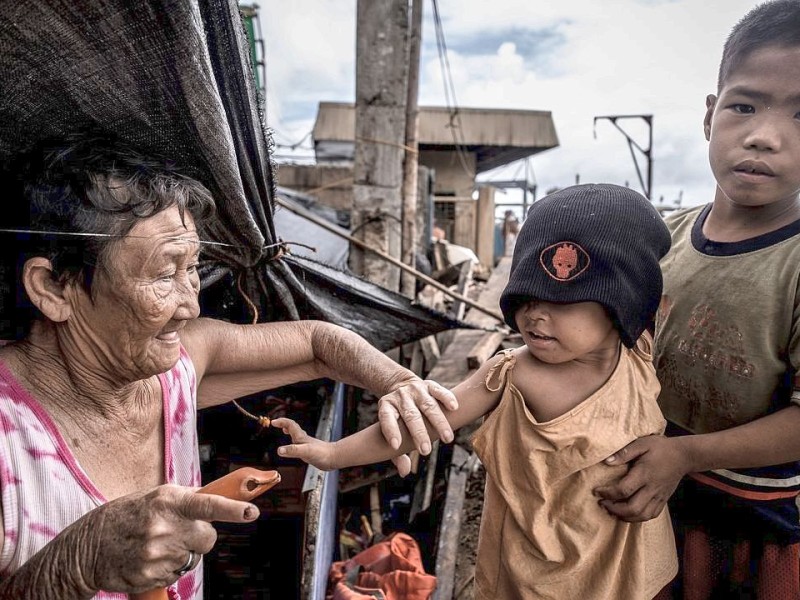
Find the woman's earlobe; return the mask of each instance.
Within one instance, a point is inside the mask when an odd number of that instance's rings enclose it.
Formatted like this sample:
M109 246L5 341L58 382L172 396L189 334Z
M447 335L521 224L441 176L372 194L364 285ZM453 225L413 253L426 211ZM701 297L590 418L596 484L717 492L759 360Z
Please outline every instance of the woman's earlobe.
M51 261L43 257L34 257L26 261L23 268L23 284L30 300L44 316L53 321L58 322L66 321L71 314L72 307L65 293L65 284L55 277Z

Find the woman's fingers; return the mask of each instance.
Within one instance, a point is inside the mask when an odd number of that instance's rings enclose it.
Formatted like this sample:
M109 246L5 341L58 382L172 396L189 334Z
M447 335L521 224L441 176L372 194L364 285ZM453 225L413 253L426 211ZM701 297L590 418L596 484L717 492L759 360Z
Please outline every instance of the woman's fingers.
M395 449L399 449L402 439L399 424L401 418L417 450L425 456L431 452L431 440L426 423L426 418L441 440L447 443L454 439L453 431L442 410L442 403L448 408L457 408L457 400L450 390L431 380L415 380L404 384L381 398L379 402L378 416L382 433L389 444Z
M245 523L255 520L259 515L259 509L253 504L213 494L199 494L193 492L185 495L176 506L176 513L188 520L198 520L207 522L218 521L234 523Z
M458 401L455 395L452 391L433 380L425 380L425 382L431 395L442 405L449 410L454 410L458 409Z
M397 404L397 399L393 397L385 396L380 399L378 410L378 419L383 436L393 449L399 449L402 438L399 424L400 413Z
M458 409L458 405L455 395L448 389L434 381L426 379L425 384L430 395L429 398L423 398L419 404L420 410L424 416L433 426L441 440L446 443L450 443L454 438L453 430L442 410L442 405L451 410Z

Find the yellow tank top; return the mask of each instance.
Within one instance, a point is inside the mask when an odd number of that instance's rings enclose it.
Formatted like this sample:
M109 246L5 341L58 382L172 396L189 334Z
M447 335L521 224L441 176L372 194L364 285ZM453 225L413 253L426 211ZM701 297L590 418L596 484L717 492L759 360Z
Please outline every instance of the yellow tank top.
M572 410L549 422L537 423L511 379L516 357L506 350L503 358L486 377L486 387L494 391L503 388L501 401L473 436L473 445L485 467L487 476L476 564L476 599L619 600L646 600L655 596L677 574L677 559L674 539L667 508L656 518L643 523L626 523L606 513L592 493L593 488L617 480L628 467L603 465L602 460L640 436L662 433L666 424L656 402L660 388L651 361L651 339L646 333L634 349L623 348L617 367L605 385Z

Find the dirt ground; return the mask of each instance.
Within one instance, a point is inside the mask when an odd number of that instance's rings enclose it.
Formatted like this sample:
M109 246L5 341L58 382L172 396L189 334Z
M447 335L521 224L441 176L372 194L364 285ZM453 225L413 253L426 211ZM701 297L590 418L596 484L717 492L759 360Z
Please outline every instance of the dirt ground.
M474 569L483 498L485 470L479 462L477 467L470 475L467 481L462 516L460 535L460 543L456 562L453 600L473 600Z

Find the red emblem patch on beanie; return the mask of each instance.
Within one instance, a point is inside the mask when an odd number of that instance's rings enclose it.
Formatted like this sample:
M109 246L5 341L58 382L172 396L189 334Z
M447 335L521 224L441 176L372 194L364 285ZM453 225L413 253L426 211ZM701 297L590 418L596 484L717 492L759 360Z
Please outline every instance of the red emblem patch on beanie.
M569 281L584 272L589 267L590 258L587 252L579 245L573 242L563 241L547 247L540 254L540 263L549 276L558 281Z

